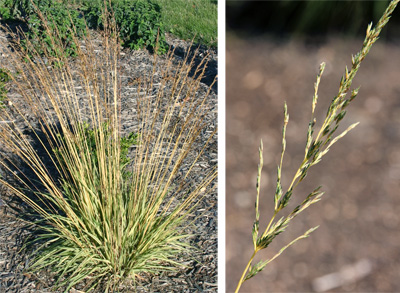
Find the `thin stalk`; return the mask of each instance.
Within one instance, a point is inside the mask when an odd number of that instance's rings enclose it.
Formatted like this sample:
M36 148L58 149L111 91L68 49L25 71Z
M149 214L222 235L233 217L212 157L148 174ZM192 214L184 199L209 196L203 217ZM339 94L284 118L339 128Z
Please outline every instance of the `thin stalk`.
M271 218L267 227L262 235L262 237L265 237L267 235L272 224L273 223L276 216L279 211L277 210L276 210Z
M244 281L244 279L249 268L255 256L258 251L259 250L255 250L252 255L248 263L247 264L247 265L243 272L238 284L236 288L235 293L239 292L240 288Z

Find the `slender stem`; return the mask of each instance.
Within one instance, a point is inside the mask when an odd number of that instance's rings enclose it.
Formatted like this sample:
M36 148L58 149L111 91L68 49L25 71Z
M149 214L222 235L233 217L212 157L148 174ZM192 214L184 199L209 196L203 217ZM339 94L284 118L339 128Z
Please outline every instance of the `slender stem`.
M252 255L248 263L247 264L247 265L243 272L236 289L235 292L236 293L238 293L242 284L243 284L244 280L244 279L249 268L251 264L251 263L255 256L258 250L255 250Z
M276 215L279 211L280 210L275 210L274 215L272 216L270 221L267 227L261 237L261 238L265 237L269 230L271 225L272 225L274 218L275 220Z

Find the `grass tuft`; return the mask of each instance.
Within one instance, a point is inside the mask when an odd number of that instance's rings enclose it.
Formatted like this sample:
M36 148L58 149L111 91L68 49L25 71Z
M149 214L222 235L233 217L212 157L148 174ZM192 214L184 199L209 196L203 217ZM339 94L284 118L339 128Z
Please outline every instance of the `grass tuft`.
M0 183L8 187L39 215L35 223L38 232L34 242L39 247L30 266L31 271L51 270L56 280L54 288L66 291L81 283L87 291L98 288L104 291L114 291L126 279L137 280L141 275L175 270L182 266L177 256L192 249L187 240L190 235L191 215L204 195L215 189L216 166L200 172L196 166L208 145L213 140L217 130L211 129L206 117L210 107L210 87L204 96L196 97L206 67L197 67L195 79L189 76L195 61L187 59L176 65L171 51L160 75L155 72L159 62L155 53L153 73L138 83L136 93L131 97L136 103L137 128L134 134L122 138L121 109L122 92L119 57L120 43L113 18L104 17L104 30L100 38L102 42L100 53L96 48L89 31L79 40L75 30L71 30L71 40L77 49L75 59L68 57L57 33L44 23L48 38L56 52L51 54L46 49L47 43L41 42L42 49L26 39L27 50L22 49L16 41L10 49L6 44L2 45L8 56L6 69L10 71L10 83L19 96L11 101L0 112L0 134L2 148L8 155L0 158L0 166L9 177L0 177ZM130 160L126 157L128 148L133 145ZM180 117L180 127L172 118ZM205 132L211 133L208 138L202 137Z

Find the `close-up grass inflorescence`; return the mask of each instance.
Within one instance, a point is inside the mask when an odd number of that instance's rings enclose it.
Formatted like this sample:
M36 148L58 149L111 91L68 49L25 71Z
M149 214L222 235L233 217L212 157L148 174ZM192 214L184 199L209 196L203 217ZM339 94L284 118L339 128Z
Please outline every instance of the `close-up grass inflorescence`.
M258 252L268 247L275 237L284 231L295 217L311 205L319 201L323 193L320 186L316 187L313 191L306 196L305 199L286 216L276 219L277 215L287 206L298 184L304 180L310 168L320 162L334 144L356 126L359 123L354 123L338 135L335 135L340 123L346 114L346 109L351 102L358 94L359 88L350 91L351 85L362 62L367 55L373 44L377 41L382 29L388 22L392 13L400 0L392 0L386 10L374 28L373 29L372 23L368 25L364 42L360 51L352 57L352 62L350 70L346 67L345 72L340 82L338 93L331 101L324 120L317 133L316 130L317 121L314 115L318 99L318 89L323 72L325 68L325 63L321 63L314 87L315 92L312 99L311 116L310 121L308 126L304 158L295 174L286 191L284 192L281 181L283 160L286 147L286 129L289 121L289 117L286 102L284 106L284 123L282 133L282 151L279 164L277 170L277 177L276 188L274 198L274 212L264 231L260 234L260 213L259 209L261 173L263 165L263 145L262 140L259 150L259 155L260 161L258 166L256 190L256 202L255 204L256 216L253 226L252 235L254 250L245 268L236 288L237 293L245 281L253 277L261 271L287 248L299 240L308 237L318 226L308 230L302 235L298 237L282 248L272 257L266 260L253 264L253 260ZM346 98L349 91L351 95Z

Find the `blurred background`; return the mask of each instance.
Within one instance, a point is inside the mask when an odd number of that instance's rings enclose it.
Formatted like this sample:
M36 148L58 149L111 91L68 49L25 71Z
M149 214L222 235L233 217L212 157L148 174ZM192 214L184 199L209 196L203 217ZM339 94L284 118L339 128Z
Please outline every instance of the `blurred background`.
M226 230L227 292L233 292L253 249L251 234L255 214L254 207L259 145L262 138L264 145L264 165L261 182L260 217L260 230L264 229L272 215L277 166L280 158L284 100L287 102L290 118L287 130L287 150L284 160L282 184L285 190L302 161L315 79L321 62L326 62L326 68L320 84L319 99L316 110L317 126L322 122L330 102L337 93L345 66L351 67L351 55L360 51L368 23L378 21L390 1L226 1L226 16L227 23L226 82L226 179ZM364 61L353 83L353 88L361 86L358 97L351 104L341 126L342 130L358 120L361 124L332 147L321 163L313 168L294 194L287 213L303 200L307 194L320 184L325 194L322 200L306 210L294 220L285 233L279 235L267 249L259 253L262 259L270 258L284 246L313 226L321 225L311 236L296 243L253 278L243 284L241 292L400 292L400 73L400 7L397 7L392 18Z

